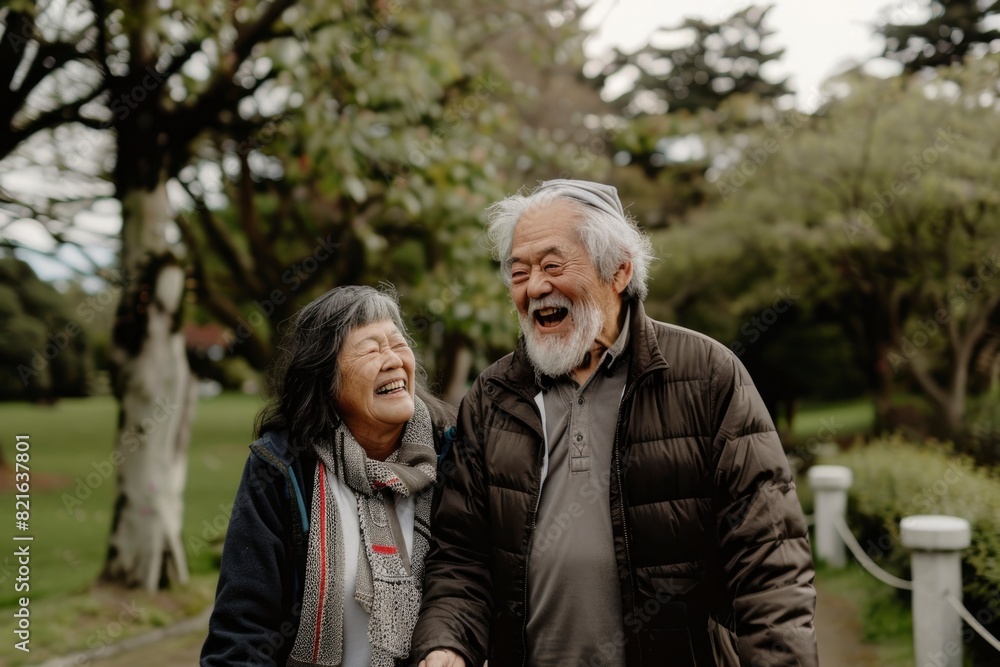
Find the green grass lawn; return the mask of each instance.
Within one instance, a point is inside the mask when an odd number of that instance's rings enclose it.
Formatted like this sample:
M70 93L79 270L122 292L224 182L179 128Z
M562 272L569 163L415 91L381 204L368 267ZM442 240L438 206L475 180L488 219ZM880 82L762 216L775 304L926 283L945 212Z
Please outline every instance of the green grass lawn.
M97 597L89 590L100 572L106 550L116 483L110 464L117 413L116 402L110 397L65 400L52 407L18 403L0 403L0 447L7 462L13 462L15 434L30 434L31 504L31 609L33 614L31 663L43 655L85 648L95 631L108 624L101 610L107 607L117 615L122 600ZM217 575L211 550L200 547L200 540L217 536L217 527L225 528L228 506L233 502L251 439L254 415L262 403L258 397L226 394L199 402L190 450L183 533L193 577L192 587L169 600L164 595L138 596L147 611L139 622L131 623L123 636L197 612L211 600ZM21 593L15 592L13 548L0 550L0 613L7 618ZM0 502L8 518L7 535L14 535L14 492L1 491ZM19 664L24 655L6 642L0 645L0 663ZM6 468L2 474L14 474Z
M821 404L806 404L797 413L794 421L792 434L795 442L805 442L813 438L832 440L870 431L874 423L874 406L870 398L863 397L846 401ZM788 425L783 423L783 427Z

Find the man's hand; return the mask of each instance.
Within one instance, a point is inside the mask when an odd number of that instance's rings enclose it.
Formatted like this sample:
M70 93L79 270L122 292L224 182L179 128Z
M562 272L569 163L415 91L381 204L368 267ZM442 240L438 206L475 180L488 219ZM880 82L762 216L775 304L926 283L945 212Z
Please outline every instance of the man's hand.
M419 663L419 667L465 667L465 662L463 658L454 652L448 649L437 649L428 654L425 659Z

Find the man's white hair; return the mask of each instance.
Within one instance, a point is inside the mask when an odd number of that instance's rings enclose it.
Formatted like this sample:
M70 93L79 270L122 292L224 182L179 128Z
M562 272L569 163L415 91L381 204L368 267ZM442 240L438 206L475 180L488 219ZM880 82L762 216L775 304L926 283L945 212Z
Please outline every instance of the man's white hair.
M511 256L514 232L517 222L528 212L558 200L573 207L579 215L579 224L576 231L601 279L610 283L621 264L631 260L633 268L631 280L622 294L624 300L644 300L648 294L649 265L654 258L650 238L638 227L634 218L627 214L620 216L584 203L557 191L541 188L525 195L523 187L519 192L495 203L487 209L487 234L493 245L493 255L500 263L504 282L509 288L511 281L511 268L508 262Z

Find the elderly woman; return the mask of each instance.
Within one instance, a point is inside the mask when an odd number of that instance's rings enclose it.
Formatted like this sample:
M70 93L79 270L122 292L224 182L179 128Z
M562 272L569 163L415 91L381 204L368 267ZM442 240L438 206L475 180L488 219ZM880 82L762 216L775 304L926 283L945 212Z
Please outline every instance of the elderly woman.
M454 411L420 390L416 364L395 298L370 287L350 286L335 288L302 309L282 342L280 359L271 376L272 401L257 417L257 434L237 494L226 537L215 605L201 657L201 667L341 665L348 667L389 666L406 657L419 608L436 469L453 438Z

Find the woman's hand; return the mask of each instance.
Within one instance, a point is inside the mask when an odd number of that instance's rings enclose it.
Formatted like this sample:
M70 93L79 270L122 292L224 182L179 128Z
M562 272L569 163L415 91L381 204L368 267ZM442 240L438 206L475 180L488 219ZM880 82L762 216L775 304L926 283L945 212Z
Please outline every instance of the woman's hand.
M419 667L465 667L465 662L463 658L454 652L448 649L437 649L428 654L425 659L419 663Z

